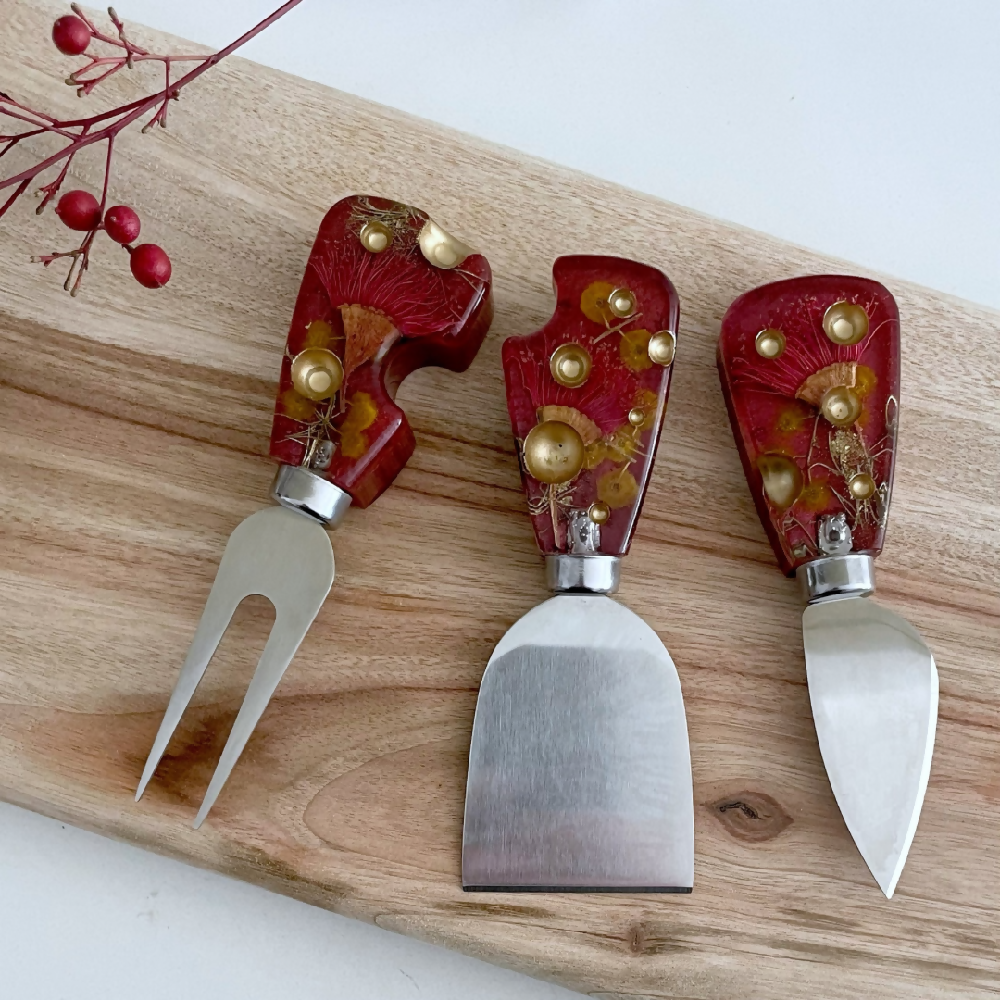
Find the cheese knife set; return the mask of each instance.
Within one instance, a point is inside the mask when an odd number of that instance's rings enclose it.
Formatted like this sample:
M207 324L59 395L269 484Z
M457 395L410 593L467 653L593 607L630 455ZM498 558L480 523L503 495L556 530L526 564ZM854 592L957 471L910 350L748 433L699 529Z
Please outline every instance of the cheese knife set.
M484 667L471 736L462 851L462 882L466 891L687 893L694 883L694 802L687 725L679 673L657 632L613 597L649 483L679 342L679 299L667 275L647 264L612 256L561 256L553 264L554 313L543 329L506 339L501 351L508 409L530 516L552 597L511 625ZM882 285L856 276L795 277L748 291L732 304L722 322L717 356L722 391L751 493L782 572L800 580L806 676L819 745L834 796L861 855L887 898L893 895L915 833L931 766L939 686L934 658L912 625L870 598L889 513L900 404L900 327L894 299ZM331 536L350 506L367 507L387 489L415 450L414 434L394 396L405 375L428 364L461 373L473 362L493 319L492 273L486 259L417 209L384 198L354 196L334 204L320 226L293 311L280 371L269 453L278 464L268 505L234 528L138 785L137 801L150 782L238 604L250 594L265 595L275 607L275 622L194 822L203 823L334 582Z

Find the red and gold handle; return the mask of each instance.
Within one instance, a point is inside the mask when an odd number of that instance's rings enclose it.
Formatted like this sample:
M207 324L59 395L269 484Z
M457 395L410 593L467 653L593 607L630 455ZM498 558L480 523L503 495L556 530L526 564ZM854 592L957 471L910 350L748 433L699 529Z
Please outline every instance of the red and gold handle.
M877 556L882 547L893 479L900 378L898 310L891 294L880 283L856 277L823 275L798 278L761 286L737 298L724 316L718 351L720 377L737 445L758 512L784 573L792 576L798 567L822 555L818 536L819 520L829 515L845 514L855 551Z
M355 506L366 507L387 488L411 456L416 442L404 412L393 402L398 385L414 369L434 365L461 372L471 364L492 322L492 275L486 259L458 241L416 208L378 197L352 196L335 204L325 216L310 255L288 333L271 438L270 456L286 465L306 467L350 495Z
M557 259L552 272L557 308L542 331L505 340L502 351L508 406L537 541L544 554L596 554L618 556L626 554L642 505L664 417L676 345L679 311L678 296L667 277L655 268L622 258L598 256L568 256Z

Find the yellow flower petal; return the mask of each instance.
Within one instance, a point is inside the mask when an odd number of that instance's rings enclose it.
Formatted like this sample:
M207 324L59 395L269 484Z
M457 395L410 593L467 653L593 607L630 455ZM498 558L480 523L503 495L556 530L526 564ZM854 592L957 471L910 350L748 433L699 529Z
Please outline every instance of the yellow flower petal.
M620 356L624 364L633 371L640 371L650 368L653 364L648 353L648 346L651 335L649 330L639 329L622 333L619 345Z
M279 402L280 411L293 419L301 421L307 421L315 417L315 406L313 402L302 396L293 389L288 389L281 394Z
M634 455L638 448L638 429L634 428L629 424L619 428L606 438L608 453L617 456L619 461L626 461Z
M616 287L607 281L594 281L582 293L580 302L581 310L588 319L600 323L607 323L615 318L609 307L607 300L609 295Z
M304 348L328 348L333 332L331 325L327 322L323 320L314 320L306 326L306 336L304 342Z
M594 469L603 461L608 457L607 448L606 444L602 439L585 447L583 469L590 470Z
M800 492L796 502L807 510L818 511L825 509L830 502L832 494L826 482L821 480L814 480L806 485Z
M377 408L369 393L357 392L347 401L348 411L340 429L342 433L348 433L354 431L360 432L371 426L377 417Z
M778 431L785 433L794 433L803 427L809 419L811 414L804 406L793 404L783 409L779 415L777 425Z
M858 365L856 369L856 379L854 389L857 396L863 397L870 393L877 383L878 379L873 370L866 366Z
M364 455L368 447L368 440L366 435L361 431L353 430L349 430L341 434L340 441L340 450L343 455L349 458L359 458Z
M630 505L638 495L638 485L634 477L626 468L618 470L612 470L600 477L597 482L597 498L613 509Z

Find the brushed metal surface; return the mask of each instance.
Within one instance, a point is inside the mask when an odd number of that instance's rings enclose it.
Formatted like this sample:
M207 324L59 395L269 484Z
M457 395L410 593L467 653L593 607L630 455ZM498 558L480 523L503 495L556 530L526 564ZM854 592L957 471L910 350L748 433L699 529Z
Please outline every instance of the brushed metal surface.
M334 558L329 536L317 519L277 505L257 511L238 525L228 540L211 592L148 758L135 797L140 800L239 603L252 593L266 596L275 607L275 622L193 826L199 827L218 796L284 672L330 591L334 577Z
M463 885L466 890L506 891L689 892L693 884L693 795L686 719L677 671L655 632L633 612L602 595L558 595L531 611L512 627L495 649L482 680L471 742L463 844Z
M916 630L901 617L866 598L854 597L810 604L803 613L803 632L809 691L819 744L832 788L846 824L864 860L887 897L892 897L915 833L929 777L938 711L938 676L933 657Z

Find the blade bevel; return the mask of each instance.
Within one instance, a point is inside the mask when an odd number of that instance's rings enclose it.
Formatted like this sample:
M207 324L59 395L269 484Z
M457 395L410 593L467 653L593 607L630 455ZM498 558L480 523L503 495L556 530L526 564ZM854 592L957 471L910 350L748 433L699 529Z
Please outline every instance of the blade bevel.
M262 508L239 524L229 538L198 627L147 760L135 797L141 798L239 603L253 593L267 597L275 608L275 622L195 823L197 829L215 800L285 670L330 591L334 577L334 556L328 533L315 519L280 506Z
M820 749L835 797L855 844L886 897L891 899L900 878L917 826L929 778L937 720L939 683L934 659L917 631L906 620L865 597L852 597L809 605L803 613L803 633L809 691Z
M473 728L463 841L463 886L467 891L690 892L693 882L693 796L686 722L677 671L656 633L630 610L601 595L560 595L535 608L514 625L498 644L484 674Z

